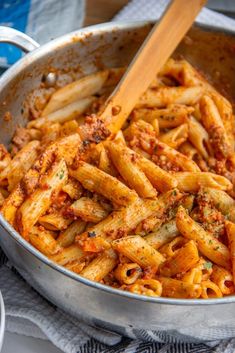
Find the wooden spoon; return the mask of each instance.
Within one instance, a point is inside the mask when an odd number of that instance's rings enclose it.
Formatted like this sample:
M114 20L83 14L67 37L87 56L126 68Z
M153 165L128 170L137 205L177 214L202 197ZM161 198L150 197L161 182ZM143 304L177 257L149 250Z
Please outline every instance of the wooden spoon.
M144 93L151 83L156 75L173 52L191 26L200 10L206 2L206 0L173 0L166 10L160 21L153 28L138 51L128 68L125 74L110 97L106 102L105 107L99 118L105 122L105 126L113 133L117 132L122 126L136 104L140 96Z

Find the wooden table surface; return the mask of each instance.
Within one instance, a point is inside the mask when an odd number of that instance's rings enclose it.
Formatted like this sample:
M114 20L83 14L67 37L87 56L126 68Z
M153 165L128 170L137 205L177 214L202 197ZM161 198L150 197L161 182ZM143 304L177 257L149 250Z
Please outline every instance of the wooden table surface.
M123 6L125 6L128 2L128 0L86 0L86 14L84 24L84 26L86 26L109 21L113 18L116 13L121 10Z

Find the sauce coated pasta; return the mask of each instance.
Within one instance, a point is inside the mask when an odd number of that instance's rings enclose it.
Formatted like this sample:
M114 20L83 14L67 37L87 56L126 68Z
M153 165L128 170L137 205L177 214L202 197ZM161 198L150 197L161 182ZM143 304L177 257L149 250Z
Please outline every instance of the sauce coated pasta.
M121 107L114 107L108 122L100 118L106 99L123 74L124 68L109 69L86 76L55 91L38 114L29 121L26 127L18 127L13 138L10 152L0 144L0 202L2 215L28 242L56 263L88 279L123 290L142 295L181 298L201 298L205 299L235 294L235 178L234 121L232 106L228 100L217 91L187 61L170 59L148 89L141 97L120 130L114 130L122 124L117 121Z

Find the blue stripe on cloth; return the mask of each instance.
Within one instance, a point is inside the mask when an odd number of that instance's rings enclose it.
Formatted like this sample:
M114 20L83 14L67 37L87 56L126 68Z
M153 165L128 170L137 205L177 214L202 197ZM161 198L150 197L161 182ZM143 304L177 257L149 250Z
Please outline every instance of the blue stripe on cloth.
M0 0L0 25L12 27L20 31L25 32L27 24L28 17L30 9L30 5L31 1L29 0ZM22 52L14 46L9 44L1 43L0 46L0 66L6 67L14 63L22 56Z

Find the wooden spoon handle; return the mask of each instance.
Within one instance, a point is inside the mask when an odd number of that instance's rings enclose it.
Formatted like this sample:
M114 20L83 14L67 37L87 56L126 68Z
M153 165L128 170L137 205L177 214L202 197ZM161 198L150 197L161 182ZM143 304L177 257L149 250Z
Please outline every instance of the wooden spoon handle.
M114 133L120 129L128 116L132 111L140 96L144 93L151 83L156 75L173 52L194 21L195 18L205 3L205 0L174 0L169 6L160 21L153 28L138 51L131 63L127 71L112 94L107 101L104 110L101 115L101 119L103 120L110 131Z

